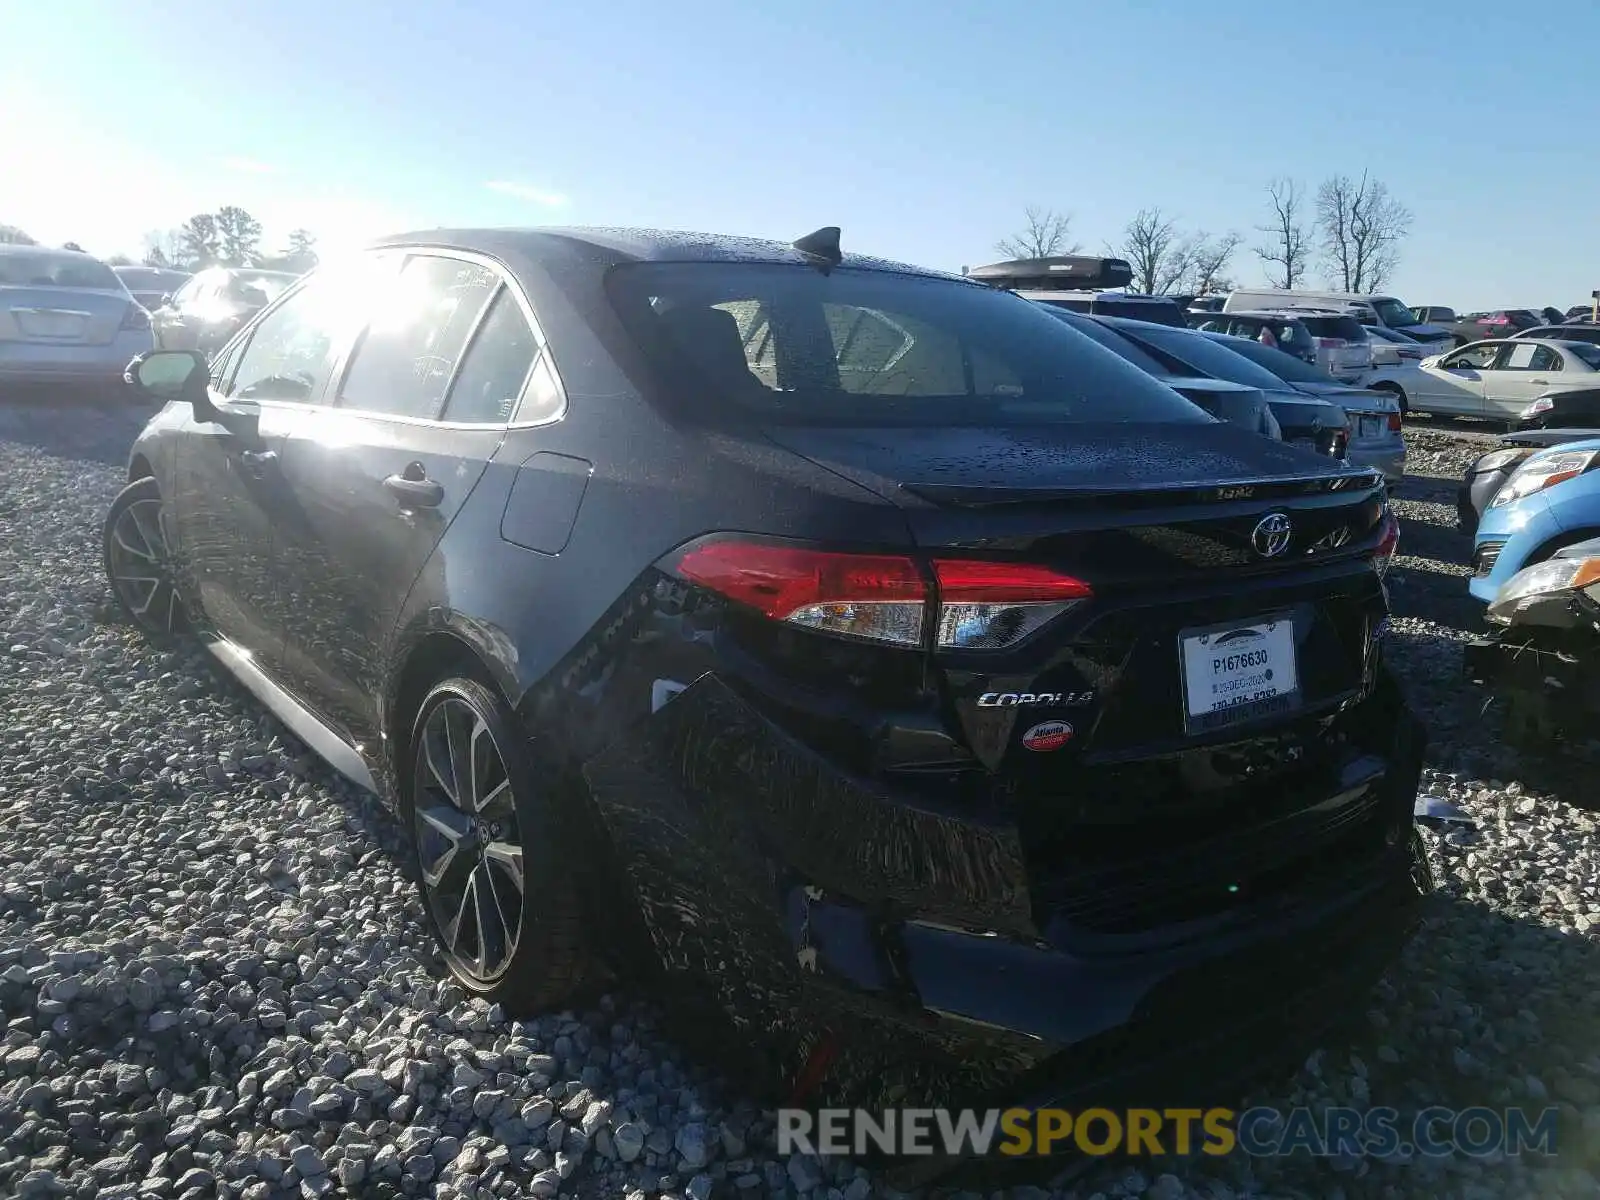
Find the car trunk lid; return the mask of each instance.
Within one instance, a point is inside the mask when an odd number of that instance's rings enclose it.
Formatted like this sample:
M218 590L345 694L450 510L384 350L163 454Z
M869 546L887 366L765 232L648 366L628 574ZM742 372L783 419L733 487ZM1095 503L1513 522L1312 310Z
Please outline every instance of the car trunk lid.
M22 285L0 285L0 341L58 345L108 345L114 340L134 302L128 293L119 291Z
M1158 842L1166 851L1191 836L1248 838L1261 861L1272 859L1271 837L1255 828L1268 808L1279 819L1326 802L1333 787L1356 825L1366 820L1371 796L1359 755L1339 741L1340 713L1373 686L1386 597L1374 562L1392 527L1379 476L1216 423L1035 428L774 428L773 441L896 502L922 555L936 564L943 559L1023 562L1087 584L1089 595L1062 605L1022 639L994 643L946 641L948 593L926 650L945 725L975 760L981 788L1018 820L1042 929L1064 919L1075 929L1113 933L1170 920L1158 896L1134 915L1095 908L1087 865L1133 872Z

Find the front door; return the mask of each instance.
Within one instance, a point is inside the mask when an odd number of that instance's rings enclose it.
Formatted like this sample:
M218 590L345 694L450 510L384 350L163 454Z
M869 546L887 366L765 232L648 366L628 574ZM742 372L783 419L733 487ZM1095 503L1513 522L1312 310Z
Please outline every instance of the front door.
M258 665L271 674L282 631L276 561L277 530L296 502L282 470L282 452L287 435L305 409L320 402L350 339L348 278L345 273L319 272L273 307L229 349L211 374L211 397L225 419L207 422L194 419L180 464L177 502L171 505L177 551L191 579L204 625L251 653Z
M280 651L288 686L359 747L375 745L380 696L391 644L404 603L423 572L446 570L433 551L495 454L536 352L535 340L520 303L492 267L430 252L407 258L391 295L355 344L328 406L304 412L282 448L282 469L296 508L279 527L279 567L284 589L285 637ZM442 578L428 590L443 596L448 590Z
M1511 341L1493 368L1483 373L1487 415L1508 420L1516 420L1532 402L1549 391L1553 383L1558 383L1562 363L1558 353L1550 347L1531 341Z
M1417 386L1421 397L1411 405L1419 410L1477 417L1486 415L1483 373L1492 368L1506 342L1478 342L1440 357L1436 362L1419 368Z

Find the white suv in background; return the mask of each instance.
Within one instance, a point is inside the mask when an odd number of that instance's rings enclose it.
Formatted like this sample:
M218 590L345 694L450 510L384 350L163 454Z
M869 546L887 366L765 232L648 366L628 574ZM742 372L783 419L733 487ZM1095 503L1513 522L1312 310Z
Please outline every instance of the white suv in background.
M1312 337L1316 348L1317 366L1340 382L1350 384L1360 382L1373 367L1373 355L1370 339L1366 329L1355 314L1330 308L1307 307L1277 308L1279 314L1297 319Z
M1450 330L1418 321L1413 311L1392 295L1303 290L1264 290L1236 290L1230 294L1222 311L1293 308L1313 308L1353 313L1361 323L1376 325L1395 330L1431 346L1434 353L1443 352L1455 344L1454 336Z

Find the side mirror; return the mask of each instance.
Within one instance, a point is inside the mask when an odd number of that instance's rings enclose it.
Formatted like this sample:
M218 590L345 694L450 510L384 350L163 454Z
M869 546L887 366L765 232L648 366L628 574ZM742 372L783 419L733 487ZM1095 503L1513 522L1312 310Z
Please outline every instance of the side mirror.
M124 380L131 385L137 395L162 404L177 400L190 402L198 419L208 421L219 421L222 415L209 398L209 365L202 352L187 350L155 350L134 357L124 374Z
M160 307L166 307L171 306L173 299L173 293L164 293L161 297L159 303Z
M1427 356L1419 362L1418 366L1422 368L1438 368L1441 356Z

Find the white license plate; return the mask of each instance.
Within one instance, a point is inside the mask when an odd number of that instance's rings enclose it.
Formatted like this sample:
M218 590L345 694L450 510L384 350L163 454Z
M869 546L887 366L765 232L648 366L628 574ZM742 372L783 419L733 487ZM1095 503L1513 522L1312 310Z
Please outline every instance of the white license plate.
M1359 431L1358 436L1365 439L1382 436L1387 427L1387 419L1383 417L1367 416L1360 416L1359 421Z
M80 338L83 334L86 323L85 317L80 313L53 311L17 312L19 324L24 334L34 337L57 338Z
M1186 723L1190 732L1231 724L1267 714L1291 710L1299 704L1299 688L1294 623L1287 617L1183 631L1180 635Z

